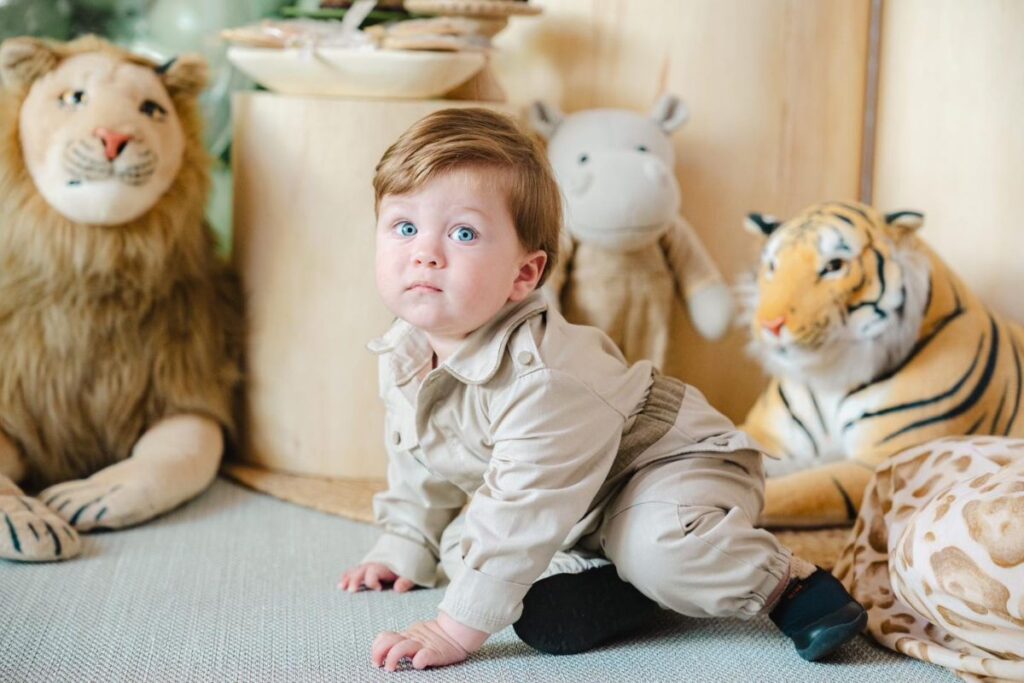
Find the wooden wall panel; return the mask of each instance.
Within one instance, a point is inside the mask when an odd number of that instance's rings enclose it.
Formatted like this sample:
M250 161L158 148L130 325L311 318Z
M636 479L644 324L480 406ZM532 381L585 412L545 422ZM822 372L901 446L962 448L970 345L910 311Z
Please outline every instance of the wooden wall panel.
M1024 3L1017 0L885 0L882 22L878 121L875 170L875 203L882 209L915 208L927 214L921 234L990 305L1024 323L1024 297L1019 296L1024 279L1024 230L1021 226L1021 199L1024 194L1024 40Z
M751 267L760 246L741 227L744 214L755 209L784 217L815 201L858 197L869 21L869 0L530 0L546 8L540 19L515 18L495 42L502 49L495 57L495 67L514 107L522 109L536 98L550 99L566 111L609 106L647 110L663 91L680 95L690 107L691 119L675 136L684 215L695 225L728 280ZM745 356L746 330L737 330L720 343L707 343L694 332L679 307L673 323L674 350L666 371L700 387L714 404L736 420L741 420L765 382L759 367Z

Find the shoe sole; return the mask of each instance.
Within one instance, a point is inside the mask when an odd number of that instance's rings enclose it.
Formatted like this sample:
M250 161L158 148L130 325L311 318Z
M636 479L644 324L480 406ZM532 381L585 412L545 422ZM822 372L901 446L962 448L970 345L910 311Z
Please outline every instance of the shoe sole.
M810 644L803 649L797 648L798 654L807 661L818 661L832 653L832 652L864 630L868 620L868 615L866 611L860 611L856 617L850 621L823 628L820 633L816 635Z

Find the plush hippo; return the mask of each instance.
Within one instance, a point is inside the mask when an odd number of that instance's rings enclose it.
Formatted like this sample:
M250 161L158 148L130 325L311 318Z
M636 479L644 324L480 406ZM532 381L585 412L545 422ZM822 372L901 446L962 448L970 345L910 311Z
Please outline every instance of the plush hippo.
M675 96L664 95L648 116L621 109L592 109L565 116L556 108L540 101L533 104L529 113L533 128L548 141L548 156L564 196L565 224L557 267L549 276L546 289L550 303L559 307L570 322L596 326L607 333L631 362L647 359L663 367L667 350L673 300L677 292L685 301L692 324L705 339L719 339L727 330L733 316L733 295L694 230L680 214L680 191L674 175L675 156L670 134L688 119L688 109Z

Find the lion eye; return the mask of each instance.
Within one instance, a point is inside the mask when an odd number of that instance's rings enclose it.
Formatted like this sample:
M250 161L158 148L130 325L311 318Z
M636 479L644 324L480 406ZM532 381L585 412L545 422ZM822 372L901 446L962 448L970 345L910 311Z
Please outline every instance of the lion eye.
M66 90L59 97L59 103L62 108L72 110L78 109L85 105L87 101L87 96L84 90Z
M167 114L166 109L158 103L147 98L140 106L139 111L145 115L157 121L163 121Z

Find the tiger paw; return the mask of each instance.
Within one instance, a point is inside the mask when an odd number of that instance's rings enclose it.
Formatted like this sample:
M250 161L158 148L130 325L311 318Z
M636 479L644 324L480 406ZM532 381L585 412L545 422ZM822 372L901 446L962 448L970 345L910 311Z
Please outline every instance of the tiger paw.
M57 515L81 533L99 529L118 529L134 525L146 520L155 514L144 487L133 481L116 481L111 478L94 476L87 479L64 482L50 487L39 494L39 498Z
M72 558L79 554L81 547L80 537L68 524L39 501L31 497L18 495L2 495L0 499L0 558L28 562L60 561Z

